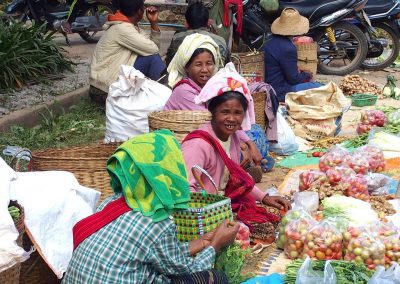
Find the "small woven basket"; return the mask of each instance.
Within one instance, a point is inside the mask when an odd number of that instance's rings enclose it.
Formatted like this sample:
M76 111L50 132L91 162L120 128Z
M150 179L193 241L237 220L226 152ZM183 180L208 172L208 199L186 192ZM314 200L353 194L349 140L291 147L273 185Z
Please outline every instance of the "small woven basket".
M256 92L252 93L253 100L254 104L255 117L256 123L260 125L263 129L265 129L267 122L267 120L265 112L266 96L266 92L264 91L260 91L262 92Z
M318 60L318 44L316 43L298 43L300 44L296 44L298 59L297 65L300 70L305 70L310 71L313 75L313 77L315 77L317 72Z
M186 210L174 213L174 221L177 227L177 236L178 240L185 242L197 239L203 235L217 228L225 219L232 220L233 216L231 205L231 200L227 197L216 194L209 194L205 192L203 184L199 175L198 175L196 170L200 170L205 176L209 178L214 185L217 193L218 191L215 183L206 171L197 165L192 168L192 172L197 182L198 189L203 192L199 192L191 193L191 199L189 203L189 208Z
M211 113L207 111L200 111L178 110L170 110L168 111L160 111L152 112L148 115L149 127L150 131L162 129L168 129L172 132L180 143L186 136L188 134L194 130L198 129L201 125L211 120Z
M249 84L255 82L263 82L264 80L265 69L264 68L264 52L244 52L242 53L233 53L231 56L231 60L234 64L237 70L246 80Z

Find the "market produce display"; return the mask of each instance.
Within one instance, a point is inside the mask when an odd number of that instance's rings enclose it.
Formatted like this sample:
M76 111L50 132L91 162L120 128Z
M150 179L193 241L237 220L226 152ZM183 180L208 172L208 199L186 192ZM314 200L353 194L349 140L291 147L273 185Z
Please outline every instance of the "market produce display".
M318 171L312 170L308 170L303 172L302 172L299 177L299 190L302 191L308 190L314 182L319 181L322 183L326 181L327 179L327 177L325 173Z
M390 267L390 266L392 262L396 262L400 264L400 234L392 224L385 223L381 223L378 231L379 237L382 241L385 247L385 266L386 268Z
M338 146L334 146L324 155L320 158L319 163L319 167L321 171L325 172L330 169L343 164L343 161L350 158L350 153L344 148Z
M384 87L382 92L385 97L390 98L390 97L395 99L400 100L400 87L399 89L396 85L396 81L397 81L393 75L388 75L387 78L387 82L385 86Z
M368 167L370 171L375 172L380 172L384 170L385 166L384 154L383 153L378 147L371 145L365 145L355 150L354 154L360 156L364 156L368 161Z
M369 270L362 264L358 264L354 262L350 262L341 260L333 260L329 262L336 274L337 284L363 284L367 282L372 276L373 272ZM304 260L294 260L286 267L284 280L286 284L296 284L297 274ZM312 265L313 270L318 272L323 273L325 266L326 261L316 260L312 262L313 266Z
M309 230L316 225L316 222L313 218L303 217L298 219L293 220L288 223L285 228L285 233L286 239L284 249L286 256L291 259L303 258L304 249L304 245Z
M377 213L380 218L384 218L386 216L395 214L396 212L393 207L392 204L389 203L386 196L370 196L370 201L369 201L372 207Z
M346 184L346 188L345 195L347 196L356 198L365 201L369 201L370 199L369 193L368 190L368 182L365 176L360 174L355 174L357 175L352 175L345 178L344 179L344 183Z
M379 127L383 127L385 124L387 120L387 118L384 112L379 110L370 110L362 112L361 116L361 120L359 124L358 123L357 128L356 130L358 134L362 134L368 132L375 126Z
M349 96L358 93L377 95L380 96L382 93L382 91L376 83L367 79L363 78L358 75L346 75L342 80L339 86L345 95Z

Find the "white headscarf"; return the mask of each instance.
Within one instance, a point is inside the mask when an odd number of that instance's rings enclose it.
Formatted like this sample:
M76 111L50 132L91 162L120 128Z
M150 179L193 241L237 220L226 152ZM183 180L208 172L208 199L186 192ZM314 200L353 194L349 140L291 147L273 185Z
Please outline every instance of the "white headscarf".
M223 65L219 50L219 46L215 42L210 36L197 33L186 36L169 65L167 69L169 74L168 81L169 86L172 88L181 80L186 76L185 66L188 62L197 48L203 48L209 50L213 55L215 61L215 65L214 74L218 71L219 67Z

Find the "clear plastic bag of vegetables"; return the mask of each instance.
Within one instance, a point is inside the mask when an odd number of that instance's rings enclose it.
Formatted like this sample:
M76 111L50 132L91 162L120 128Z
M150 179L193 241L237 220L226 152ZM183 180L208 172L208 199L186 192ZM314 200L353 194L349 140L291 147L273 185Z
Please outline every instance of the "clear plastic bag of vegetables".
M367 202L371 199L370 198L368 190L368 182L365 176L360 174L355 174L357 175L347 177L343 179L346 188L345 195L349 197L353 197Z
M400 282L400 267L399 263L393 263L386 271L385 268L381 266L377 268L375 272L371 278L368 282L368 284L399 284Z
M349 156L348 156L344 159L343 164L349 167L354 170L356 174L360 174L364 175L368 173L369 169L369 162L366 156L360 153L354 153L353 155Z
M317 271L313 269L312 260L308 257L307 257L298 271L295 284L336 284L337 282L336 276L335 272L330 263L330 261L326 261L325 264L324 271Z
M400 124L400 109L397 110L393 112L388 115L388 123L393 126L399 126Z
M400 263L400 234L398 230L393 223L387 223L381 222L374 227L378 229L378 234L383 243L385 247L385 267L387 268L394 262Z
M336 146L331 147L328 152L321 157L319 163L319 167L322 172L325 172L330 169L343 164L344 159L351 155L350 154L348 150L340 146L334 145Z
M303 256L304 243L309 230L317 224L317 223L312 217L307 214L298 219L293 220L288 223L285 228L285 237L286 237L284 249L285 254L288 258L293 259L302 258Z
M342 234L336 227L334 223L327 220L323 220L311 228L307 234L304 242L304 246L303 253L314 259L323 260L338 260L342 259Z
M361 155L365 157L368 161L369 166L369 170L373 172L378 172L383 171L385 167L385 163L383 151L379 148L377 146L371 145L367 145L360 147L355 150L354 155Z
M299 175L299 190L302 191L308 190L314 182L318 181L323 182L326 180L326 176L323 172L315 170L306 170Z
M385 264L385 247L383 243L377 234L373 234L370 230L362 231L357 237L352 237L348 242L348 244L345 248L345 253L344 260L351 261L358 263L364 263L368 269L373 270L378 266Z
M305 217L308 218L312 218L304 209L300 208L293 208L293 209L289 211L283 216L279 225L277 234L278 234L276 243L278 248L283 249L285 245L286 241L285 229L288 223L294 220Z

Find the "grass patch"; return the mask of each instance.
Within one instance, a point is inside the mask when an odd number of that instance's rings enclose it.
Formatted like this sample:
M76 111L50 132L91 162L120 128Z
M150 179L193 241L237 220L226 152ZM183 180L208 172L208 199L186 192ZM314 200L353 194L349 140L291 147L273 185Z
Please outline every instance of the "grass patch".
M85 145L102 140L105 132L105 117L104 110L100 107L92 103L88 98L81 101L78 105L72 106L66 113L63 109L61 115L55 115L52 111L48 110L41 114L41 123L35 127L31 128L16 125L12 126L10 133L1 133L0 138L0 147L3 148L7 145L11 145L18 146L32 150L46 149L51 148L62 148L72 146Z

